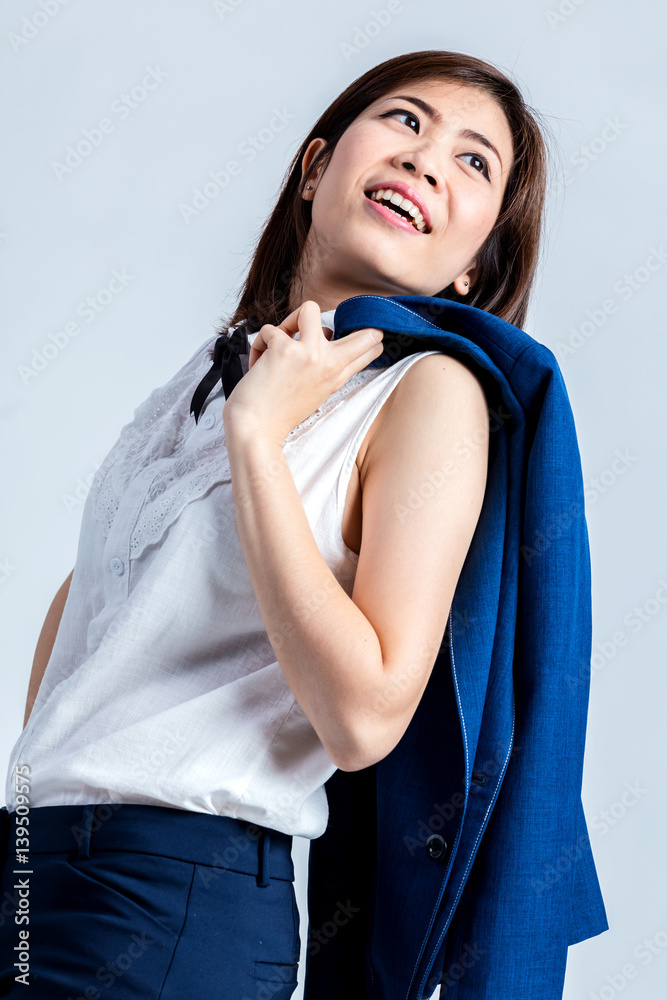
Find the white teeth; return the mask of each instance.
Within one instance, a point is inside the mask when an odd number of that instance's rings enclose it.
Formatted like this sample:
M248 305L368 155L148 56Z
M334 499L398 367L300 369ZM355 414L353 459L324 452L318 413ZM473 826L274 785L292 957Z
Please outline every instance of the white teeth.
M413 219L413 224L420 232L424 232L427 227L423 216L418 207L408 199L389 188L387 189L381 189L371 192L370 196L372 200L380 201L384 201L406 210ZM400 213L396 212L399 217L404 218Z

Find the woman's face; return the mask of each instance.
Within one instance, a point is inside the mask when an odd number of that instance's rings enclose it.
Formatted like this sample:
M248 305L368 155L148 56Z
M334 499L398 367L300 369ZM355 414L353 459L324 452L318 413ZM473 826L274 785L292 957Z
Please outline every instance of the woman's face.
M363 293L434 295L453 282L461 295L473 290L475 255L496 223L512 161L512 137L501 106L483 92L459 83L430 78L425 81L402 84L365 108L339 139L327 168L308 180L314 186L303 195L312 199L312 223L304 253L305 271L301 299L314 298L323 310L335 307L344 298ZM368 199L370 188L393 188L421 206L426 225L418 227ZM325 141L319 138L310 143L303 160L303 173ZM400 192L401 181L412 191ZM419 101L426 102L433 110L431 114Z

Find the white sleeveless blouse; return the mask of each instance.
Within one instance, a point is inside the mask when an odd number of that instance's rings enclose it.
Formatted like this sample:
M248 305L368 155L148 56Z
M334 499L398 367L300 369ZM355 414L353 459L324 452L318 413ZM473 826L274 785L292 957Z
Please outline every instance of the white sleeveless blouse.
M32 807L95 803L140 803L231 816L297 836L316 839L326 831L328 806L324 784L336 769L282 674L262 621L236 529L230 471L221 412L225 400L222 387L208 397L196 425L189 408L195 388L210 366L214 337L206 341L168 383L154 390L139 407L98 469L84 507L75 568L57 636L29 721L11 751L5 792L8 811L15 810L14 766L29 764ZM432 351L423 351L385 367L369 367L354 375L287 436L283 449L320 552L345 592L351 596L358 557L342 540L341 525L348 482L359 448L380 408L411 364ZM322 313L322 324L334 329L332 310Z

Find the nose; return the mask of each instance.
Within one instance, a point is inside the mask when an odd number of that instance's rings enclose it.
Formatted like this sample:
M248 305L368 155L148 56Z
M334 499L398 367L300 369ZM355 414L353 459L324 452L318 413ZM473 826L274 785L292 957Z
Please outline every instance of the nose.
M403 161L402 166L417 176L418 172L417 167L410 161ZM430 185L437 187L438 183L437 179L433 175L423 171L423 175Z
M424 196L427 203L430 215L430 233L444 225L449 215L449 189L444 170L441 174L439 167L434 167L432 150L423 147L418 149L411 149L407 158L404 153L396 158L396 164L409 173L409 183Z

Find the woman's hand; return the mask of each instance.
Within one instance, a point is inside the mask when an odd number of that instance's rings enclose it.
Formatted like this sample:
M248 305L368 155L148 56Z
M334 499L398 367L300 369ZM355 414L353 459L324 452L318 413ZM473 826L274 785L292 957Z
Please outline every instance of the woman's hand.
M268 435L282 446L288 433L315 410L353 375L363 369L383 352L383 331L373 328L363 328L337 340L328 341L322 326L320 309L316 301L306 300L278 326L263 325L251 346L248 372L237 384L222 409L226 430L234 432L239 425L252 435L258 433ZM299 340L292 339L299 331Z

